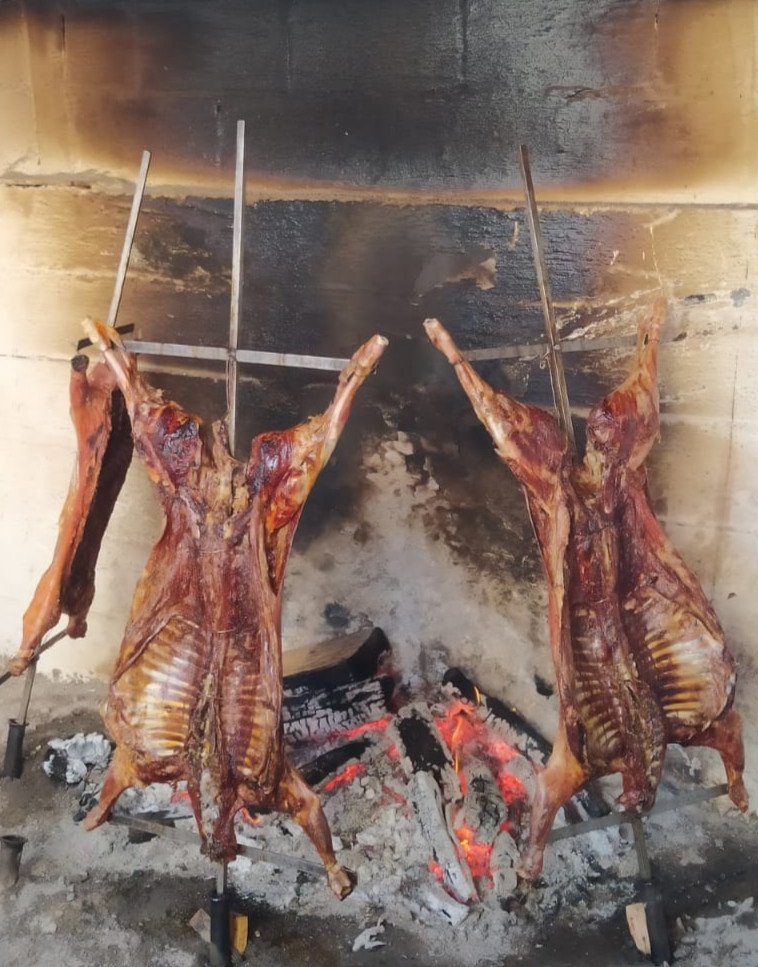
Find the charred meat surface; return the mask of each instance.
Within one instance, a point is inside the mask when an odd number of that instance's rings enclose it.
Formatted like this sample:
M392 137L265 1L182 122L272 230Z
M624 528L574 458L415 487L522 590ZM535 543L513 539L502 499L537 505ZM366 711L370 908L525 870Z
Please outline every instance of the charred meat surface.
M21 674L34 658L46 632L58 623L62 613L70 617L65 631L71 637L84 637L87 627L86 618L95 593L95 567L105 530L126 476L133 450L130 424L123 396L109 366L100 362L89 370L87 356L80 355L73 358L70 379L70 410L77 440L77 458L71 483L59 521L59 532L52 562L41 578L23 618L23 631L20 649L8 667L11 674Z
M560 729L550 759L538 779L527 846L518 872L531 880L541 872L545 843L557 811L587 780L620 772L623 786L620 803L625 809L644 810L654 802L667 742L714 747L724 762L731 799L740 810L748 809L742 777L744 758L740 719L733 707L735 668L720 625L697 580L659 526L648 502L644 462L658 432L657 346L667 307L660 300L639 323L636 361L627 380L593 408L588 418L586 454L581 462L572 453L567 438L552 415L494 390L477 375L438 320L426 320L426 334L452 365L477 414L493 438L496 451L522 484L540 548L548 584L550 640L560 702Z
M96 808L83 824L91 830L105 821L121 792L129 786L185 780L205 851L214 860L232 860L236 854L234 815L243 807L262 807L286 812L304 828L324 861L331 889L341 898L351 892L351 880L334 856L329 829L318 799L286 757L282 729L281 593L286 562L303 505L318 474L328 460L347 421L354 395L385 349L386 339L376 335L358 350L341 373L333 401L324 413L286 431L263 433L253 441L248 462L242 465L229 455L224 421L205 427L200 419L146 385L137 372L135 358L124 350L115 331L99 325L92 332L126 401L135 447L157 489L165 515L165 530L153 549L137 588L103 716L117 747Z

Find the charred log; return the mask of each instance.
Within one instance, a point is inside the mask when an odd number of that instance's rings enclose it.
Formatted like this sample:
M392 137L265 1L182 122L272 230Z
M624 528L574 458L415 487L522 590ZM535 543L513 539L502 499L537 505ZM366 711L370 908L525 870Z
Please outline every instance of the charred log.
M339 741L352 730L385 717L391 709L395 685L394 680L388 675L362 682L350 683L333 688L312 692L300 688L296 695L285 691L282 709L285 735L288 743L293 746L330 738Z
M382 630L376 627L355 652L347 658L331 666L290 675L284 678L283 715L285 736L289 745L295 748L304 744L331 739L338 744L344 742L345 733L385 718L392 709L395 684L393 677L385 671L390 650L390 644Z
M352 760L359 760L372 743L365 736L330 750L324 753L313 760L300 767L300 773L310 786L316 786L336 772Z
M284 676L284 693L296 695L303 689L312 691L333 689L354 682L361 682L378 675L382 665L389 656L391 646L384 632L378 627L372 630L366 639L350 657L329 667L299 672Z

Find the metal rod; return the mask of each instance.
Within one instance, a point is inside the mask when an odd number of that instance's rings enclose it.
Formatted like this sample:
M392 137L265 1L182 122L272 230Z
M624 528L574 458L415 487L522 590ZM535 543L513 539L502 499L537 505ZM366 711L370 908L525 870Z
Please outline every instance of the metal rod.
M278 366L293 368L339 371L350 361L346 358L330 357L240 349L235 353L238 363ZM124 344L126 349L132 352L151 355L210 361L227 361L230 352L224 347L196 346L172 343L126 340Z
M632 818L631 823L634 839L635 849L637 854L639 873L642 880L649 881L652 879L652 870L642 821L640 815L636 815Z
M545 356L549 350L548 344L544 342L494 347L478 349L464 352L464 356L470 361L479 361L529 357L530 356ZM609 336L593 338L581 337L561 341L561 353L588 352L599 350L618 349L632 349L636 347L637 341L637 336L620 336L616 337Z
M237 120L237 133L233 228L231 294L229 336L227 366L227 388L228 434L230 452L234 457L236 445L238 381L237 357L242 290L243 236L245 200L244 193L244 170L245 124L244 120Z
M114 290L107 318L108 325L114 327L120 303L129 262L137 223L143 198L151 155L149 151L143 150L140 169L135 188L128 224L114 286Z
M38 648L35 656L30 664L35 663L41 655L60 640L68 635L68 629L66 627L42 643ZM12 677L11 672L7 671L0 676L0 686L8 681Z
M596 830L633 822L639 815L629 810L600 817L552 830L548 837L548 842L554 842L591 832ZM700 803L718 797L727 793L729 789L725 783L716 786L695 790L661 802L657 802L645 815L649 816Z
M226 861L223 861L217 864L216 883L216 891L219 896L225 893L227 889L227 879L228 865Z
M24 726L26 725L28 712L37 666L37 661L35 660L28 667L25 674L25 679L19 713L17 720Z
M188 829L179 829L154 820L114 812L108 821L114 825L129 827L184 844L200 844L200 835ZM296 857L250 846L246 844L237 844L237 854L259 862L268 862L282 868L291 868L319 877L327 875L321 864Z
M571 447L575 452L576 447L561 352L560 339L556 323L542 236L528 156L527 146L522 144L520 148L521 169L527 201L526 208L529 224L538 283L542 305L548 346L548 359L554 398L561 425L569 440Z

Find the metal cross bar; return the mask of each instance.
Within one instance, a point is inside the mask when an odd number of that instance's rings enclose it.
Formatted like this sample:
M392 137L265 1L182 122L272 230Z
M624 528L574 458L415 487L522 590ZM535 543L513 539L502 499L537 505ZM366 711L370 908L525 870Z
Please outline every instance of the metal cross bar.
M548 842L554 842L591 832L595 830L633 822L640 817L637 812L625 811L600 817L552 830L548 837ZM646 816L658 814L706 801L724 795L729 791L726 783L714 786L698 789L658 803L645 813Z
M551 349L546 342L534 343L476 349L464 352L464 356L470 361L479 361L518 358L524 358L532 356L546 356ZM611 336L594 338L582 337L566 340L561 343L561 353L588 352L596 350L621 349L633 349L636 345L637 337L630 335L615 337Z
M572 450L576 451L576 446L561 354L561 345L554 312L538 212L534 192L527 147L523 143L520 147L520 158L522 175L527 199L527 212L545 325L548 347L548 357L553 393L561 425L568 438Z
M350 360L343 358L239 349L235 353L237 362L295 368L340 371ZM223 347L204 346L134 340L125 340L124 345L129 351L144 354L189 359L225 362L229 357L229 350Z
M109 819L110 824L131 828L166 838L176 842L195 845L201 842L199 834L187 829L181 829L153 820L121 813L113 813ZM237 844L237 854L259 862L267 862L283 868L295 869L311 875L321 877L326 875L323 865L297 857L243 844ZM223 892L223 888L218 892Z

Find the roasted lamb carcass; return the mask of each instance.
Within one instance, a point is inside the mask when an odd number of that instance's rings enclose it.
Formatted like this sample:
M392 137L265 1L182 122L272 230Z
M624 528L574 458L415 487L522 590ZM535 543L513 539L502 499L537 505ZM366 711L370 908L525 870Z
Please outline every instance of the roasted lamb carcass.
M21 674L34 658L45 633L58 622L62 613L70 616L65 630L70 637L82 637L86 632L86 618L94 596L95 567L104 534L131 460L133 448L130 423L123 397L110 366L100 362L90 369L88 357L79 355L73 358L70 379L70 410L77 440L77 458L69 490L59 521L59 532L52 562L41 578L23 618L23 631L20 649L8 667L11 674Z
M636 361L629 379L592 409L587 422L587 446L583 461L574 458L563 430L548 412L519 402L487 385L475 372L438 321L426 320L426 334L452 365L480 420L492 436L496 450L523 486L548 581L550 641L560 704L560 725L552 755L538 779L528 842L519 870L529 880L541 871L544 846L557 811L587 780L618 772L622 778L621 806L640 811L653 805L667 742L714 747L724 762L731 799L740 810L748 809L742 777L744 757L739 714L733 709L735 666L715 614L696 579L660 528L648 503L644 461L658 433L657 344L667 307L660 301L640 323Z
M254 439L249 460L243 465L229 455L224 421L207 428L197 418L149 387L137 374L135 358L124 350L115 331L99 325L91 334L102 349L126 401L136 449L156 487L165 512L166 525L140 579L104 710L104 719L117 745L98 803L83 824L91 830L105 821L116 799L128 786L185 780L205 851L214 860L231 860L237 855L233 819L242 806L263 807L288 812L307 832L323 860L332 890L341 898L351 892L351 879L334 857L329 830L319 800L285 756L282 727L281 605L284 570L300 513L316 477L329 458L346 423L354 394L375 365L388 343L377 335L360 348L342 371L334 400L324 413L287 431L265 433Z

